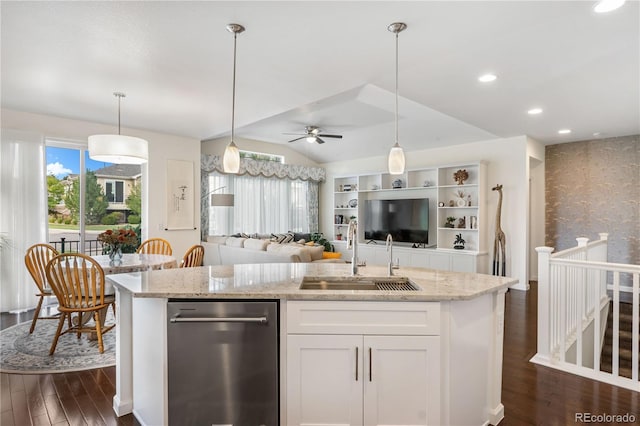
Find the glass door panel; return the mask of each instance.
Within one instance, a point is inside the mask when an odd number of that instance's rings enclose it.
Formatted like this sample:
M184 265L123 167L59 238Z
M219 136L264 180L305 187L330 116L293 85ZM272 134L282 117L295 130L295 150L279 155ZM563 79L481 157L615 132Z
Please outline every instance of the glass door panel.
M134 228L139 232L141 213L141 165L121 165L94 161L90 159L84 146L66 142L47 141L46 156L47 162L48 212L49 241L59 252L80 252L90 255L103 254L102 244L97 240L98 234L107 229ZM135 247L125 247L126 251L133 251Z

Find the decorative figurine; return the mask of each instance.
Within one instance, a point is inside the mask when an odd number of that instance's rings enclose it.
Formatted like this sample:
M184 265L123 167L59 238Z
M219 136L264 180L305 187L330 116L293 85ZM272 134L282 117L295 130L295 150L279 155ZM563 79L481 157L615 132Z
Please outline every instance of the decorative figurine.
M446 228L453 228L455 227L453 222L454 222L456 218L454 217L447 217L446 220L446 222L444 226Z
M460 233L456 235L456 239L454 242L454 249L458 249L460 250L465 248L465 245L466 241L462 238L462 234Z
M499 196L496 214L496 227L493 254L493 275L500 276L506 276L506 261L505 257L506 249L506 241L505 234L502 229L500 224L501 216L501 210L503 195L502 191L503 185L499 184L492 188L493 191L498 191ZM498 250L500 247L500 255L499 257Z
M460 170L456 171L453 176L458 185L462 185L469 177L469 175L465 168Z

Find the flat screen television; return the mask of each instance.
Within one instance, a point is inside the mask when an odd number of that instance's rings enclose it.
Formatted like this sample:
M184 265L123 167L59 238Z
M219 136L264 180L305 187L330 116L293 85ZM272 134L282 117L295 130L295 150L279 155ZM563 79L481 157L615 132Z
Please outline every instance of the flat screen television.
M429 210L429 198L419 199L399 199L377 200L365 200L364 212L364 236L366 241L375 240L386 240L387 234L391 234L394 241L424 244L428 244Z

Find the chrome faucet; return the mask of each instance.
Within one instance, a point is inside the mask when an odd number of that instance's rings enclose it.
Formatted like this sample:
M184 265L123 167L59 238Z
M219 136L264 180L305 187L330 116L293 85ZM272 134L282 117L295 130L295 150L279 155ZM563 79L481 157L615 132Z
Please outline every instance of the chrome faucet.
M357 275L358 271L357 246L357 223L356 219L352 219L349 223L347 234L347 249L352 249L351 274L353 276Z
M386 249L389 254L388 261L388 277L393 276L393 239L391 234L388 234L386 240Z

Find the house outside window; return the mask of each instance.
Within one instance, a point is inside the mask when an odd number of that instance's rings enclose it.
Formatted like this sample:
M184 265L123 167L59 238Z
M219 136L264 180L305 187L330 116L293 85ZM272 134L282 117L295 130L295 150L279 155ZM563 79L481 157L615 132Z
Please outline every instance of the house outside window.
M124 203L125 199L124 194L124 181L105 181L105 193L107 200L111 203Z
M95 175L97 182L102 188L104 194L109 204L106 210L108 214L120 213L117 223L127 222L130 214L136 214L129 209L127 203L127 199L140 184L142 175L140 165L123 164L114 164L95 170Z

